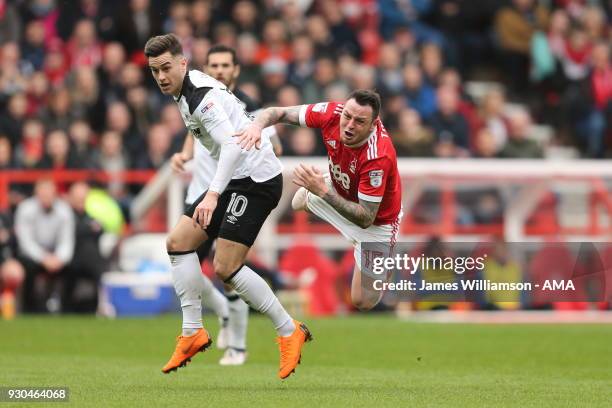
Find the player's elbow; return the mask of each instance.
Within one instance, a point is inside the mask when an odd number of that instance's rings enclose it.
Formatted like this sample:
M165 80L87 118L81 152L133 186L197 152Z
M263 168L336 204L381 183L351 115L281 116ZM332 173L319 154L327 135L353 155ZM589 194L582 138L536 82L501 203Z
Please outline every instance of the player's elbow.
M365 220L361 220L357 225L362 229L366 229L373 225L373 219L363 219Z

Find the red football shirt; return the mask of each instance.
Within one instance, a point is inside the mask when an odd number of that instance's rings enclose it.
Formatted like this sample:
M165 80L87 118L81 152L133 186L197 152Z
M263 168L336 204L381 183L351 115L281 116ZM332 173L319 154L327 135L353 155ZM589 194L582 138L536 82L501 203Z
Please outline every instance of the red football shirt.
M359 199L372 202L380 202L380 206L374 222L375 225L385 225L395 223L401 210L401 185L397 163L396 153L390 137L379 119L367 142L360 147L352 148L345 146L340 139L340 119L344 104L331 102L303 105L300 114L300 125L322 129L324 143L328 153L329 170L333 184L337 192L345 199L358 203Z

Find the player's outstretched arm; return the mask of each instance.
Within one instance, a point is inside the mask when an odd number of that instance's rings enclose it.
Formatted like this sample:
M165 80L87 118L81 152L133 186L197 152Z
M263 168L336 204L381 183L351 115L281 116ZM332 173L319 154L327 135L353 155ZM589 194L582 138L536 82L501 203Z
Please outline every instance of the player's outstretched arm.
M259 147L261 140L261 133L262 129L278 123L285 123L295 125L299 125L299 116L301 105L296 106L286 107L270 107L261 111L250 125L243 130L235 134L241 147L246 150L250 150L254 146Z

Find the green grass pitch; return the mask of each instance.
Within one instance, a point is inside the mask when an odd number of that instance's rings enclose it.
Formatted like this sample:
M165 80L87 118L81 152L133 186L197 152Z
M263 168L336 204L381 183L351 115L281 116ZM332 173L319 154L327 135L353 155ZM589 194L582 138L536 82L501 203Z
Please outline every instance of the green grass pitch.
M181 319L177 315L159 318L110 320L72 317L43 318L21 317L11 322L0 322L0 386L66 386L70 388L70 403L51 406L105 407L316 407L443 407L580 407L612 407L612 325L448 325L407 323L390 316L367 315L326 319L306 319L315 341L307 344L297 373L282 383L276 376L278 357L273 331L268 321L261 317L251 317L249 335L249 362L243 367L220 367L217 363L222 353L214 348L195 357L190 365L166 376L159 371L172 352ZM214 336L217 331L216 319L208 316L204 320ZM18 403L18 407L47 405ZM0 408L11 404L0 402Z

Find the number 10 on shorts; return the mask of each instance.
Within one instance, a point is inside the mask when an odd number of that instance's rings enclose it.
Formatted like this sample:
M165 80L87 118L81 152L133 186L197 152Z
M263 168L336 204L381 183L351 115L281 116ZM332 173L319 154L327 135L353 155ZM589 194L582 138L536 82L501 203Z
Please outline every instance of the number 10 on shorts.
M248 200L245 196L241 195L237 195L237 193L232 193L231 200L227 208L226 213L231 213L232 216L239 217L244 214L248 204Z

